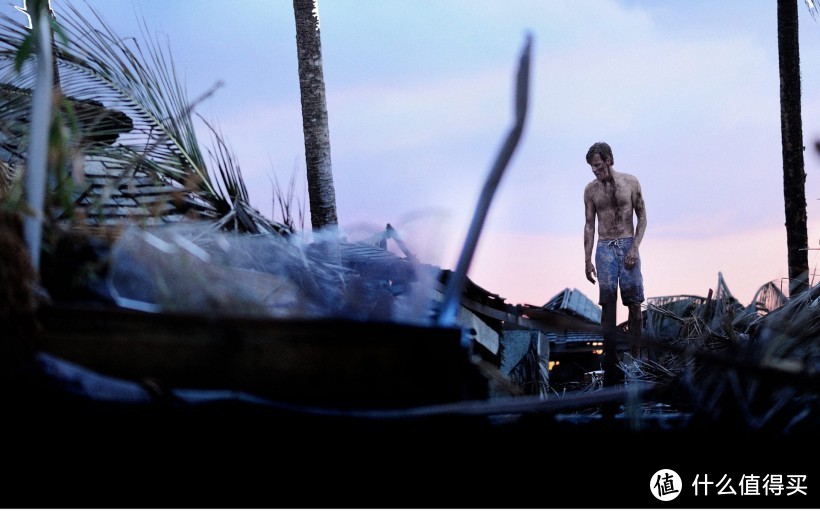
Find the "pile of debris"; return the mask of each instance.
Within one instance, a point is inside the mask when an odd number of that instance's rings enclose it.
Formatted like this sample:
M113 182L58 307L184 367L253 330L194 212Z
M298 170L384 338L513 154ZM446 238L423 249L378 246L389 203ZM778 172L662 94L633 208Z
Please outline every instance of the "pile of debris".
M676 410L691 413L693 423L728 429L785 433L812 431L820 425L820 405L818 398L820 363L820 286L814 286L805 292L789 299L771 282L760 287L751 303L744 308L732 295L720 273L716 293L705 296L674 296L649 298L644 321L644 335L649 353L648 358L620 364L630 382L657 383L657 400Z

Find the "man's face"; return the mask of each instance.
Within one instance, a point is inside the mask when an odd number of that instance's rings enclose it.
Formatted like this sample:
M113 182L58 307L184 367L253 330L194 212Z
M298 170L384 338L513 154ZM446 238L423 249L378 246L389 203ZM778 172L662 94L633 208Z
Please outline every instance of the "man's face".
M607 179L610 175L610 166L602 159L600 155L596 153L592 157L590 162L590 166L597 179L600 181Z

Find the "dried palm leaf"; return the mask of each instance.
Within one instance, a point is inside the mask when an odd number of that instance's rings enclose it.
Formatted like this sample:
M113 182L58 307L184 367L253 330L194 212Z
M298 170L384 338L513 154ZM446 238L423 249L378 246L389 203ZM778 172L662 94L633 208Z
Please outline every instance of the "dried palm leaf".
M192 114L194 107L214 92L219 84L204 93L195 101L190 101L177 76L176 67L167 44L149 35L145 21L141 20L141 39L119 37L102 17L89 6L90 20L74 5L62 5L63 10L55 14L66 40L56 39L54 45L58 76L58 89L68 98L81 133L69 141L75 151L89 159L102 159L109 165L117 164L122 179L131 179L138 173L147 173L163 183L173 185L204 213L217 218L233 214L236 222L225 225L247 231L259 232L260 215L251 208L239 167L219 133L206 123L215 135L216 147L209 152L217 167L217 173L210 172L198 141ZM1 142L11 146L12 139L25 137L27 119L19 114L35 81L32 66L23 64L16 70L15 59L28 33L19 21L0 13L0 88L18 93L0 95L0 99L16 108L2 108L0 127L5 138ZM242 205L242 213L236 214L237 205ZM263 220L262 225L272 226L271 222Z

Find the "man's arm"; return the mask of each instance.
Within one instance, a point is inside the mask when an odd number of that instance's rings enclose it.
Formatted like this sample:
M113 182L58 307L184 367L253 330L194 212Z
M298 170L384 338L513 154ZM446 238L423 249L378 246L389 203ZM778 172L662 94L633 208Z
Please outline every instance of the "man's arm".
M596 210L588 186L584 192L585 215L584 238L585 262L585 271L587 279L595 285L596 270L592 262L592 253L594 238Z
M627 255L625 263L627 268L632 268L635 264L638 258L639 250L640 245L644 236L647 224L647 220L646 209L641 190L640 184L636 178L632 194L633 206L637 220L633 244Z

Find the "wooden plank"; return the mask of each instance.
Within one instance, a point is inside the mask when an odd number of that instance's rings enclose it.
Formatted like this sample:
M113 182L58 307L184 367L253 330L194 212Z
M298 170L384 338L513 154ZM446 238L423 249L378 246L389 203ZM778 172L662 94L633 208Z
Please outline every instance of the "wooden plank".
M107 375L139 381L149 380L173 388L235 389L278 400L328 406L392 407L438 403L481 397L475 395L481 387L472 388L480 379L461 340L461 329L346 320L283 320L172 314L153 314L113 308L84 308L48 307L41 310L41 322L44 328L37 341L41 350Z

